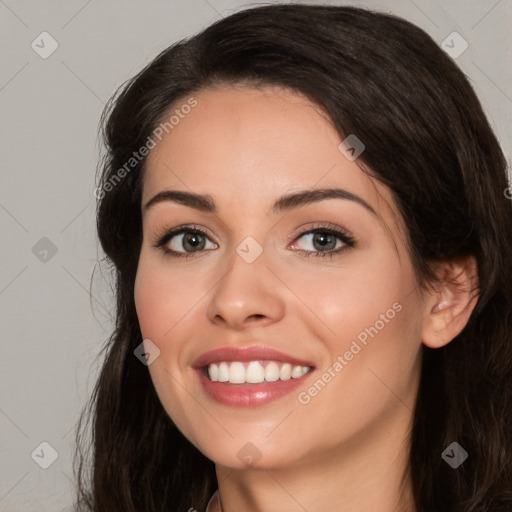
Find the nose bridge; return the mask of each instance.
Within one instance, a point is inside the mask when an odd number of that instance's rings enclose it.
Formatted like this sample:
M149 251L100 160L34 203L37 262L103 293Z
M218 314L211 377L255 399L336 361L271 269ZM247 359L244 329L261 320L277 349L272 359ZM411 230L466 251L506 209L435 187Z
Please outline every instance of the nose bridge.
M268 260L266 252L261 244L253 236L247 236L235 247L231 255L226 255L227 260L227 267L222 277L213 291L208 308L208 317L215 322L223 321L233 327L240 328L247 322L259 319L267 322L271 319L276 320L281 316L284 310L284 305L279 294L279 290L271 272L266 267Z

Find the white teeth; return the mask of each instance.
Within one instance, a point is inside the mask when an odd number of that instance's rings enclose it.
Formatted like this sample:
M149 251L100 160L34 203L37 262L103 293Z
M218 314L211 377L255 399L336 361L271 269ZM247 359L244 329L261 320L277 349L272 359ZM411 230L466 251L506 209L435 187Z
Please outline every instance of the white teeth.
M211 380L215 382L218 381L219 373L219 367L215 364L210 364L208 368L208 372L210 379Z
M292 369L291 373L291 377L294 378L298 378L302 376L302 368L299 366L294 366Z
M262 383L265 379L265 370L261 364L257 360L249 363L248 367L245 372L245 382L250 383Z
M279 367L276 362L269 362L266 367L265 370L265 380L268 382L273 382L278 380L280 376L280 372Z
M229 373L229 382L234 383L245 383L245 368L241 362L234 362L230 364Z
M280 379L283 380L289 380L291 377L291 371L292 367L291 364L287 363L286 363L281 367L280 372Z
M272 361L268 361L265 367L260 361L252 361L248 363L236 362L221 362L218 364L213 363L208 366L208 375L211 381L216 382L228 382L234 384L272 382L279 380L288 380L291 378L300 378L312 369L308 366L293 366L289 363L284 363Z
M228 382L229 380L229 367L227 363L223 362L221 362L219 366L218 381L221 382Z

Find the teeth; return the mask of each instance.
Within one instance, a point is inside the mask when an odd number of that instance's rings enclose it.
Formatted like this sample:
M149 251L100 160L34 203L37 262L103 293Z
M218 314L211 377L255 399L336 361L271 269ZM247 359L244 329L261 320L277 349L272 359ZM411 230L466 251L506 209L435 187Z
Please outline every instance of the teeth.
M289 380L291 377L292 366L288 363L286 363L281 367L280 372L280 379L283 380Z
M208 371L210 379L211 380L215 382L217 382L219 377L219 368L217 365L213 364L209 366Z
M265 370L265 380L268 382L273 382L278 380L280 376L280 372L279 367L276 362L269 362L266 367Z
M245 372L245 382L252 383L262 383L265 379L265 371L259 362L254 361L249 363L247 370ZM213 364L209 366L214 366Z
M234 362L230 364L229 373L229 382L234 383L245 383L245 369L242 363L238 362Z
M229 381L229 367L227 363L223 362L219 365L218 377L218 381L221 382L225 382Z
M291 378L300 378L312 369L308 366L293 366L289 363L285 363L270 361L269 360L265 366L263 361L252 361L248 363L236 362L222 362L218 364L213 363L208 366L208 375L211 381L218 382L228 382L234 384L272 382L279 380L288 380Z

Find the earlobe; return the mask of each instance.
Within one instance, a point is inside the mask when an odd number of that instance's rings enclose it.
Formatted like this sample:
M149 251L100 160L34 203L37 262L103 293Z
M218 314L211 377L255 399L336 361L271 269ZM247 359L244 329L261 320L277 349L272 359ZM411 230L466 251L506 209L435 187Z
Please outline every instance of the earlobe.
M432 293L426 305L427 315L425 319L422 331L422 343L431 348L439 348L449 343L464 329L478 300L478 277L476 260L472 255L457 264L452 262L445 269L445 275L440 284L440 290Z

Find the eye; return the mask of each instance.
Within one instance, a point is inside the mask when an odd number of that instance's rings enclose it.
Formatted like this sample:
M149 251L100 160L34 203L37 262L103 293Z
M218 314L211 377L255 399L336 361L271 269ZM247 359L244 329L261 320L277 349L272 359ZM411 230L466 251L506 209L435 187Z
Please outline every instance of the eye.
M341 228L335 228L327 226L319 226L301 234L296 240L303 240L302 247L297 250L298 254L303 254L309 257L312 255L316 257L332 257L336 254L355 246L355 238ZM297 244L295 241L291 248L296 248Z
M355 246L356 239L342 228L323 225L302 233L296 238L294 243L291 247L295 249L297 253L307 256L324 257L331 257ZM194 226L181 226L156 235L153 241L153 246L159 248L167 255L173 257L190 257L197 253L218 248L216 244L211 242L206 232ZM297 248L297 241L302 241L303 247Z
M182 226L171 230L155 237L154 246L161 249L165 253L174 257L188 257L193 255L194 253L217 248L217 245L211 242L205 232L195 227L187 226ZM208 248L208 242L211 244Z

